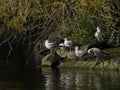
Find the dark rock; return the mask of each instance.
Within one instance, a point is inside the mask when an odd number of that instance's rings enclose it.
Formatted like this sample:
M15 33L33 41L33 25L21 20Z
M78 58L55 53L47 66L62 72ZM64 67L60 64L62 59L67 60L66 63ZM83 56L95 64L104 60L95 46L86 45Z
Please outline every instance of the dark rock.
M50 53L50 50L48 49L44 49L38 52L40 55L46 55Z
M111 47L111 45L109 45L107 40L103 41L98 41L89 45L87 49L87 50L94 47L101 49L106 49Z

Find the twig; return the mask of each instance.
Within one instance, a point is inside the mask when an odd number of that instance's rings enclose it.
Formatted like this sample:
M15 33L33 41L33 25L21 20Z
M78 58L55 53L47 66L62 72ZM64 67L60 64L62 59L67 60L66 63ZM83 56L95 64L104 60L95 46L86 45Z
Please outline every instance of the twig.
M5 43L11 39L11 37L8 38L0 43L0 47Z

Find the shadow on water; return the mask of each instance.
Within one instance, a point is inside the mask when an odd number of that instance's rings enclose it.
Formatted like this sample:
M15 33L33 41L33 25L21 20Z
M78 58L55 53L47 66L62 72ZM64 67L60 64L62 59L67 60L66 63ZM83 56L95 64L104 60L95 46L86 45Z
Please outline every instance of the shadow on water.
M45 78L43 74L42 73L42 69L36 70L31 69L33 70L24 70L20 69L22 70L11 70L8 72L4 71L0 72L0 89L3 89L8 90L6 89L13 90L34 90L38 89L45 90Z

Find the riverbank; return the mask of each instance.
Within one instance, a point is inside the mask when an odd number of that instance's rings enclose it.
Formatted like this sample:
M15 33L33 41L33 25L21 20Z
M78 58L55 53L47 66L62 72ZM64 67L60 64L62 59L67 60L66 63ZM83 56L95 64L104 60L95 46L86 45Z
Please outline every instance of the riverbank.
M63 67L72 68L70 67L74 68L78 68L89 69L108 70L120 70L120 47L117 48L112 48L104 50L106 51L110 54L109 55L105 60L104 63L102 62L98 65L95 67L94 66L96 62L95 63L95 58L89 58L92 57L88 55L87 58L88 59L84 61L80 61L76 60L79 58L75 57L75 56L73 51L70 52L66 51L61 51L57 53L61 55L60 56L64 57L67 56L67 57L68 58L63 61L61 61L58 67ZM50 66L50 63L48 61L44 60L43 59L42 64L43 68L45 66Z

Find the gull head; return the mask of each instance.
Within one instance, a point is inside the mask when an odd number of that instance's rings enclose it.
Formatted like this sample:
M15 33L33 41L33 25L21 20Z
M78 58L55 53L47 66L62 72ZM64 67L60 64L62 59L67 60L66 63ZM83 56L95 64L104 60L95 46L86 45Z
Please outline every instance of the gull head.
M92 54L93 53L93 49L89 49L87 52L87 53Z
M78 50L78 46L77 47L76 45L75 50Z
M67 40L67 38L64 38L64 40Z
M48 43L49 41L50 40L45 40L45 43Z
M97 31L101 31L99 27L97 27Z

